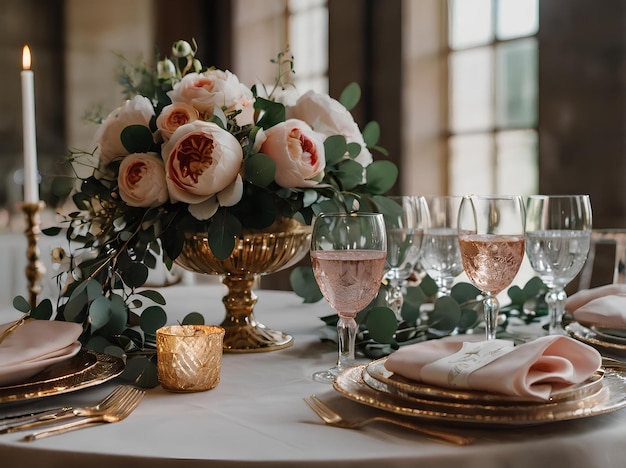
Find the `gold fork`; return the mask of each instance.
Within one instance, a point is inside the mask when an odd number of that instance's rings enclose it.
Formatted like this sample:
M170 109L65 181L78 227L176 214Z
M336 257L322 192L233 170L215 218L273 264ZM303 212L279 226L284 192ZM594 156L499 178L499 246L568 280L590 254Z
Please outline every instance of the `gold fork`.
M413 423L399 419L382 416L376 416L361 420L357 420L351 421L344 418L314 395L303 399L307 404L326 424L337 427L355 429L360 428L368 424L375 422L386 422L417 431L443 441L457 445L466 445L471 444L474 440L473 438L423 427Z
M30 434L20 440L29 442L55 435L61 434L80 429L90 427L104 423L113 423L121 421L130 415L133 410L137 407L145 395L145 391L133 387L133 391L126 400L119 405L112 406L106 413L58 425L48 429Z
M57 412L38 417L35 421L21 423L8 426L0 430L0 434L12 433L55 423L69 418L85 416L95 416L103 414L113 407L124 403L127 399L133 395L136 390L133 386L122 385L117 387L100 402L96 405L76 408L62 408Z

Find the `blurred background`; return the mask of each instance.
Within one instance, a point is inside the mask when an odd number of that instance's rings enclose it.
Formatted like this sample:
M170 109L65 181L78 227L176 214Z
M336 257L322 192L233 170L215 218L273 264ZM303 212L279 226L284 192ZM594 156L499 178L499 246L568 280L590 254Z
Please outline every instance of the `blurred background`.
M179 0L0 0L0 172L0 231L22 231L23 217L16 205L22 198L22 130L20 75L23 44L31 46L35 79L37 143L42 195L51 213L58 202L50 193L50 180L63 169L61 163L70 148L93 151L96 126L85 118L95 112L105 115L122 103L121 88L116 84L120 53L132 62L155 63L155 46L166 57L175 39L197 40L201 63L233 71L246 84L274 81L275 68L270 61L288 45L295 58L295 84L301 91L312 87L337 98L348 83L359 82L364 96L354 113L361 127L372 119L382 124L381 144L400 168L401 179L393 190L396 194L536 193L551 194L590 193L596 228L626 228L626 2L619 0Z

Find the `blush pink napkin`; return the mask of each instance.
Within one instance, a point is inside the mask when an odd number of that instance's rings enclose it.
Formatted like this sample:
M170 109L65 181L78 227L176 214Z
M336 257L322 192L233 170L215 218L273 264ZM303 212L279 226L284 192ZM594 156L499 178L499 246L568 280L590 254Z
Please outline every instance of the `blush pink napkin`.
M594 348L566 336L552 335L539 338L515 347L494 360L479 367L468 375L465 382L459 385L450 383L450 376L459 370L459 362L463 362L463 355L455 356L456 363L447 362L451 355L459 353L468 337L458 336L423 342L401 348L388 357L385 364L387 370L409 379L432 385L443 386L465 390L480 390L533 399L549 399L551 392L587 380L601 366L601 355ZM474 357L468 354L468 358Z
M79 352L81 345L77 340L82 332L82 325L74 323L58 321L38 320L28 320L5 338L0 344L0 385L10 385L23 382L54 363L68 359ZM0 326L0 333L13 324L11 322Z
M565 309L572 314L576 321L584 325L595 325L604 328L621 329L626 330L626 284L611 284L604 286L578 291L566 300Z

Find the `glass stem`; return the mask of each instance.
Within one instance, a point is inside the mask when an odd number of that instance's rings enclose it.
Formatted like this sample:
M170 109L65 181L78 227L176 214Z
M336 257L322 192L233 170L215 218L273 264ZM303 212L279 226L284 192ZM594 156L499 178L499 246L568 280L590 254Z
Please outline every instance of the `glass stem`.
M564 311L564 304L567 297L565 291L561 288L556 287L552 289L546 294L545 299L549 309L549 333L550 335L562 333L561 327L561 323Z
M394 313L398 321L402 321L401 311L404 299L402 289L402 281L398 280L389 280L389 286L386 293L386 301L388 306Z
M453 277L449 277L445 276L446 277L439 277L435 279L435 283L436 283L438 287L437 298L451 295L451 289L453 285L454 279Z
M343 371L345 369L354 365L355 357L355 343L358 326L354 318L339 316L339 320L337 324L338 340L338 346L339 350L337 364L338 371Z
M496 297L489 295L484 299L484 317L486 333L486 340L494 340L496 337L497 321L499 313L499 303Z

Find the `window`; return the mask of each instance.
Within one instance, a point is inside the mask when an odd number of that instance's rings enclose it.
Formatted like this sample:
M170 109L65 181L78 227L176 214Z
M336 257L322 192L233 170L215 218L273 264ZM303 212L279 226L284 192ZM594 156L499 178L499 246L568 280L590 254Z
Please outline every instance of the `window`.
M484 193L511 193L525 195L538 192L537 121L538 83L537 56L538 0L450 0L448 22L449 66L448 147L448 191L453 194Z
M326 0L288 0L288 34L290 50L294 58L294 65L296 74L292 76L292 81L301 92L312 89L318 92L328 93L328 10Z

